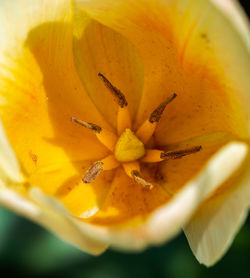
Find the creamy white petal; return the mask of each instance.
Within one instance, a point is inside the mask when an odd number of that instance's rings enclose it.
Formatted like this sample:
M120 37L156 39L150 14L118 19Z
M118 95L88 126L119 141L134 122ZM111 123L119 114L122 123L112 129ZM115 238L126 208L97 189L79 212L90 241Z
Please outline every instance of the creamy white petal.
M224 254L230 246L235 236L243 224L248 214L250 203L250 170L249 161L243 177L227 190L217 195L210 199L201 206L185 228L184 230L191 248L194 254L200 263L210 266L217 262Z
M71 0L55 0L51 1L47 0L44 1L40 0L32 1L34 0L13 0L11 1L1 1L0 6L0 45L1 49L8 49L9 53L13 51L19 51L23 48L25 40L28 34L31 30L37 26L47 22L59 21L60 22L64 21L66 22L70 20L72 15L71 12ZM6 51L0 55L2 56L6 56Z
M0 204L13 211L41 225L54 233L63 239L81 249L95 255L99 254L106 250L107 246L106 244L98 242L94 240L86 233L84 233L84 230L80 231L60 204L55 200L51 199L45 195L42 194L40 190L36 190L32 193L33 197L36 196L37 203L33 202L33 201L23 197L19 194L11 190L2 187L0 182ZM88 225L85 225L84 228L88 230Z
M0 182L1 180L4 182L11 181L15 183L19 183L23 181L23 176L21 173L19 164L15 155L7 139L1 121L0 123Z

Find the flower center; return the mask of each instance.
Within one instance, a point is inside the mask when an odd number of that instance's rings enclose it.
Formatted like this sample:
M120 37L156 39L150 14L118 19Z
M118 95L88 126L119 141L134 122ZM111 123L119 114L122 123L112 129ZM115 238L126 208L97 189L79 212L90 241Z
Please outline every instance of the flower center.
M195 146L188 149L173 151L154 149L145 149L145 144L150 140L163 113L167 105L171 103L176 98L176 94L171 95L155 109L135 133L131 130L132 124L125 95L118 89L111 84L111 83L103 74L99 73L98 75L112 94L113 94L118 105L119 105L117 117L117 134L104 129L101 127L91 123L72 118L73 121L95 132L98 139L104 146L112 152L110 155L94 163L89 169L83 178L83 183L90 183L94 181L103 170L111 170L116 168L122 166L127 175L142 186L148 189L152 189L154 185L146 181L141 174L141 162L146 163L153 163L160 162L164 160L174 159L178 159L184 156L198 152L201 150L201 146Z
M128 162L137 160L144 156L145 152L144 144L141 142L131 130L132 129L127 128L121 135L118 140L116 144L115 151L115 157L118 161L123 162Z

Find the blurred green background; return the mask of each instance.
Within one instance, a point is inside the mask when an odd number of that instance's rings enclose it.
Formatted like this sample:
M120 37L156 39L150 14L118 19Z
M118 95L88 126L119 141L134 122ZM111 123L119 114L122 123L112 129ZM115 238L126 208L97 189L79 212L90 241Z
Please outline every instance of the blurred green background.
M122 253L110 250L98 257L91 256L62 241L43 229L31 222L22 218L7 210L0 208L0 277L50 277L91 278L152 278L170 277L172 278L225 277L250 278L250 216L246 224L238 235L229 251L221 261L211 268L207 268L199 264L194 257L183 234L161 247L155 247L138 254L128 253Z
M86 254L74 247L62 241L47 231L25 219L5 209L0 207L0 277L25 277L23 278L36 277L105 278L169 278L188 278L225 277L250 278L250 217L235 239L233 244L221 261L211 268L207 268L199 264L194 257L183 234L163 246L151 248L139 254L127 253L122 253L110 250L106 251L103 255L96 257ZM249 16L249 0L242 0L241 2Z

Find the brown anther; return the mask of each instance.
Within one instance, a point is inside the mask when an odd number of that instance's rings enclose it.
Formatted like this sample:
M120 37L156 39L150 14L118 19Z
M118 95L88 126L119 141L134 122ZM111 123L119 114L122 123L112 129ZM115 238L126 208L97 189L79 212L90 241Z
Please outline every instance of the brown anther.
M88 123L77 119L72 117L71 119L76 123L81 125L85 127L98 133L99 133L103 130L102 129L101 127L97 125L92 123Z
M175 93L172 95L159 105L151 114L149 120L149 122L153 123L155 122L159 122L160 119L162 114L164 111L167 105L174 100L177 95Z
M187 149L175 151L169 151L163 152L160 154L160 158L165 159L178 159L183 157L184 156L198 152L202 149L202 146L197 146Z
M153 187L153 185L149 183L142 178L140 174L137 170L133 170L132 172L131 170L131 174L135 182L136 182L146 188L151 190Z
M117 101L120 107L122 108L128 105L128 104L124 95L121 91L112 85L111 83L103 74L99 73L98 72L98 76L101 78L105 85L116 98Z
M84 183L90 183L96 179L99 174L103 171L103 167L104 163L99 161L98 161L94 163L89 169L82 180L83 180Z

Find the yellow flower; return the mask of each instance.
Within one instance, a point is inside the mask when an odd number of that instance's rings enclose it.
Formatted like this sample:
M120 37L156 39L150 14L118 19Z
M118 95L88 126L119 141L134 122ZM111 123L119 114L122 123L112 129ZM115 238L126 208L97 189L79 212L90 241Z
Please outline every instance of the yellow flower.
M248 140L250 131L250 83L249 26L244 14L236 2L228 0L81 0L73 2L69 0L25 0L13 0L0 2L0 109L2 124L0 130L0 203L48 228L64 239L93 254L99 254L109 246L127 250L141 250L148 246L162 243L174 236L183 228L194 254L201 263L212 265L224 254L247 215L250 199Z

